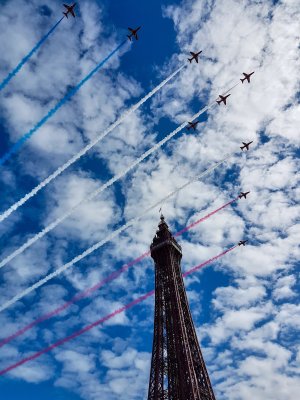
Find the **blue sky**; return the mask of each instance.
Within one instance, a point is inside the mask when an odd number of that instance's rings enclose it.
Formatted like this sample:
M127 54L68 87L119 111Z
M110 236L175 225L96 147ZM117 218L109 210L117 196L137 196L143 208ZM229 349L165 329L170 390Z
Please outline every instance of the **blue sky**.
M235 153L224 165L163 203L163 211L170 228L174 232L234 198L241 189L252 191L247 201L238 201L177 239L183 248L183 271L213 257L246 236L250 243L186 279L187 292L198 335L217 398L235 400L295 398L299 392L300 356L299 338L300 320L299 293L299 134L299 8L296 1L273 2L176 0L159 2L81 0L76 19L62 20L57 30L0 94L0 152L1 156L52 107L124 39L128 27L142 25L140 40L124 47L66 104L0 170L1 214L72 157L118 118L125 111L186 61L189 51L204 51L199 63L189 65L85 155L0 224L1 261L116 174L120 173L145 151L239 80L243 72L255 71L251 84L241 84L234 89L227 106L214 107L202 115L196 132L184 130L128 174L98 196L84 203L54 229L0 269L0 305L74 258L195 175L201 173L229 153ZM144 399L147 393L153 331L153 297L74 340L0 378L0 395L10 399ZM0 313L1 340L107 276L148 249L158 224L158 208L144 215L139 222L59 276ZM39 325L0 349L0 370L87 325L152 289L154 284L153 262L147 258L90 297L75 304L59 316ZM13 0L2 4L0 19L0 80L6 76L60 17L62 9L60 2L51 0L44 4L37 1ZM254 140L252 150L246 154L239 153L240 142Z

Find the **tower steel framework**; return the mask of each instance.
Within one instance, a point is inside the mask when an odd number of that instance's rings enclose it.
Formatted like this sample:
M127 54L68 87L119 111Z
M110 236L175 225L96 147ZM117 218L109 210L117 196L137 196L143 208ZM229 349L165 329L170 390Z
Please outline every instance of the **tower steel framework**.
M153 346L148 396L148 400L215 400L214 394L196 334L188 302L181 272L180 264L182 256L182 250L170 231L162 215L159 226L150 248L152 257L155 263L155 302Z

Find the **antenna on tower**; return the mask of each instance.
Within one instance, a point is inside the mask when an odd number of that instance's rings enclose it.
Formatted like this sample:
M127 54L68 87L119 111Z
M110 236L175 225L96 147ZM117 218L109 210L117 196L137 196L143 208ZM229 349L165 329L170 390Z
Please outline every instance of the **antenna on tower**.
M161 220L163 218L164 218L162 211L162 207L163 209L162 205L159 210Z

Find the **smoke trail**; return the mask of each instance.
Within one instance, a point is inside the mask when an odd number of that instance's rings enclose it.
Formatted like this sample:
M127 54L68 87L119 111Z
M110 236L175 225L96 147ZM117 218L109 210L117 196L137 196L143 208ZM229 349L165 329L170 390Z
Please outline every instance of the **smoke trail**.
M194 267L193 268L189 270L184 273L183 272L183 277L185 277L191 274L207 265L220 258L229 252L230 252L236 248L237 246L237 245L228 249L216 256L215 256L199 265Z
M21 69L24 65L34 54L43 44L56 29L61 22L64 18L63 16L50 30L37 44L20 62L8 75L0 84L0 91L3 90L10 81Z
M226 161L231 155L227 155L224 159L214 165L199 175L193 177L187 182L170 193L162 199L157 202L146 209L139 215L133 218L119 228L114 231L104 239L90 247L82 253L74 258L69 262L65 264L56 270L26 289L9 300L0 307L0 312L3 311L18 301L50 280L56 277L72 266L80 261L87 256L107 243L113 239L121 233L137 222L147 213L156 208L163 202L182 190L193 182L198 180L211 172Z
M115 271L101 281L89 288L79 293L73 297L68 301L62 305L50 312L45 314L23 328L8 337L4 339L0 342L0 348L4 345L8 343L12 340L21 335L40 323L53 317L58 315L61 312L76 302L82 299L87 297L97 290L118 277L124 272L125 272L131 267L145 258L150 255L151 251L147 251L129 263L126 264L116 271ZM236 198L203 217L194 222L183 229L174 234L174 237L177 237L215 214L219 211L230 205L239 198Z
M150 251L148 251L143 254L129 263L124 265L123 267L116 271L112 273L104 279L93 286L79 293L72 298L67 302L50 312L45 314L31 323L16 332L8 337L4 339L0 342L0 349L4 345L10 342L10 341L23 334L38 324L55 316L76 302L90 295L97 290L109 282L115 279L132 266L140 261L149 255L150 255Z
M54 349L87 332L97 326L103 323L117 315L129 309L145 300L154 294L155 290L153 290L141 296L124 306L118 309L95 322L81 329L66 337L39 351L0 371L0 376L1 376L18 367L41 356L42 355L49 352ZM183 274L184 277L187 276L223 256L234 249L238 246L235 246L229 249L195 267Z
M72 207L60 217L44 228L20 247L0 262L0 268L4 267L7 263L14 259L18 255L19 255L43 237L61 223L67 218L76 210L85 203L91 200L114 184L114 183L122 178L136 166L140 163L146 158L164 145L168 141L172 138L186 126L189 122L184 122L177 128L151 148L145 152L130 165L130 166L113 177L99 188L95 190ZM196 119L215 103L207 106L192 116L192 120Z
M16 153L28 139L40 129L60 108L75 95L86 82L110 59L127 41L125 40L119 45L103 60L78 84L71 90L66 94L64 98L59 101L48 113L48 114L41 119L35 126L26 133L13 145L11 149L0 158L0 165L2 165Z
M225 208L233 203L238 200L239 197L238 197L223 205L217 209L213 211L205 216L192 223L175 234L174 233L174 237L176 237L183 234L185 232L189 230L193 227L204 221L221 210Z
M137 304L143 301L154 294L154 290L147 293L128 304L116 310L112 313L87 326L80 330L70 335L65 338L60 340L46 348L16 363L5 369L0 371L0 376L1 376L10 371L22 365L39 357L44 354L65 343L75 338L97 326L132 307Z
M137 110L143 104L163 87L185 67L185 65L183 65L171 74L163 81L150 92L145 96L138 102L121 115L117 120L98 136L79 152L73 156L73 157L60 167L53 173L17 202L10 207L7 211L0 215L0 222L6 219L11 213L15 211L21 206L38 193L38 192L52 181L69 167L83 156L93 147L98 143L105 137L114 129L122 123L124 119Z

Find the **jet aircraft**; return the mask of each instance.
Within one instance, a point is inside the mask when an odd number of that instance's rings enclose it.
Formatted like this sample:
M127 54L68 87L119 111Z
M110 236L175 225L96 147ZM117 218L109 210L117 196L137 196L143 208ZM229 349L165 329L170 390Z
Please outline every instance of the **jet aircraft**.
M224 104L225 106L226 104L226 99L232 94L229 94L226 96L219 95L219 98L221 99L215 101L219 104L217 105L220 105L222 101Z
M197 64L198 62L199 55L203 52L201 51L199 51L198 53L191 52L189 53L193 56L190 58L188 58L188 59L191 64L192 60L194 60L196 61Z
M253 144L253 141L251 141L247 143L243 142L242 141L243 144L244 145L239 148L243 151L243 150L245 147L248 152L249 148L249 147L252 142Z
M247 80L249 84L250 82L250 78L252 74L253 76L254 72L254 71L248 74L243 72L244 78L240 79L242 83L246 80Z
M241 192L238 197L240 198L238 199L245 198L246 200L247 195L251 192L249 191L247 192Z
M249 240L241 240L240 242L239 240L238 246L242 246L241 245L245 246L248 241Z
M130 41L132 41L132 37L134 37L137 41L138 39L137 31L138 32L140 30L141 26L137 27L139 28L133 29L129 27L128 30L131 32L129 36L128 34L127 36Z
M74 3L74 4L70 6L66 4L63 4L63 5L66 9L68 11L62 13L66 16L65 17L69 18L68 17L69 12L75 19L75 14L74 9L76 5L76 3Z
M189 126L187 128L189 131L191 128L195 131L197 126L200 121L196 121L194 122L188 122Z

